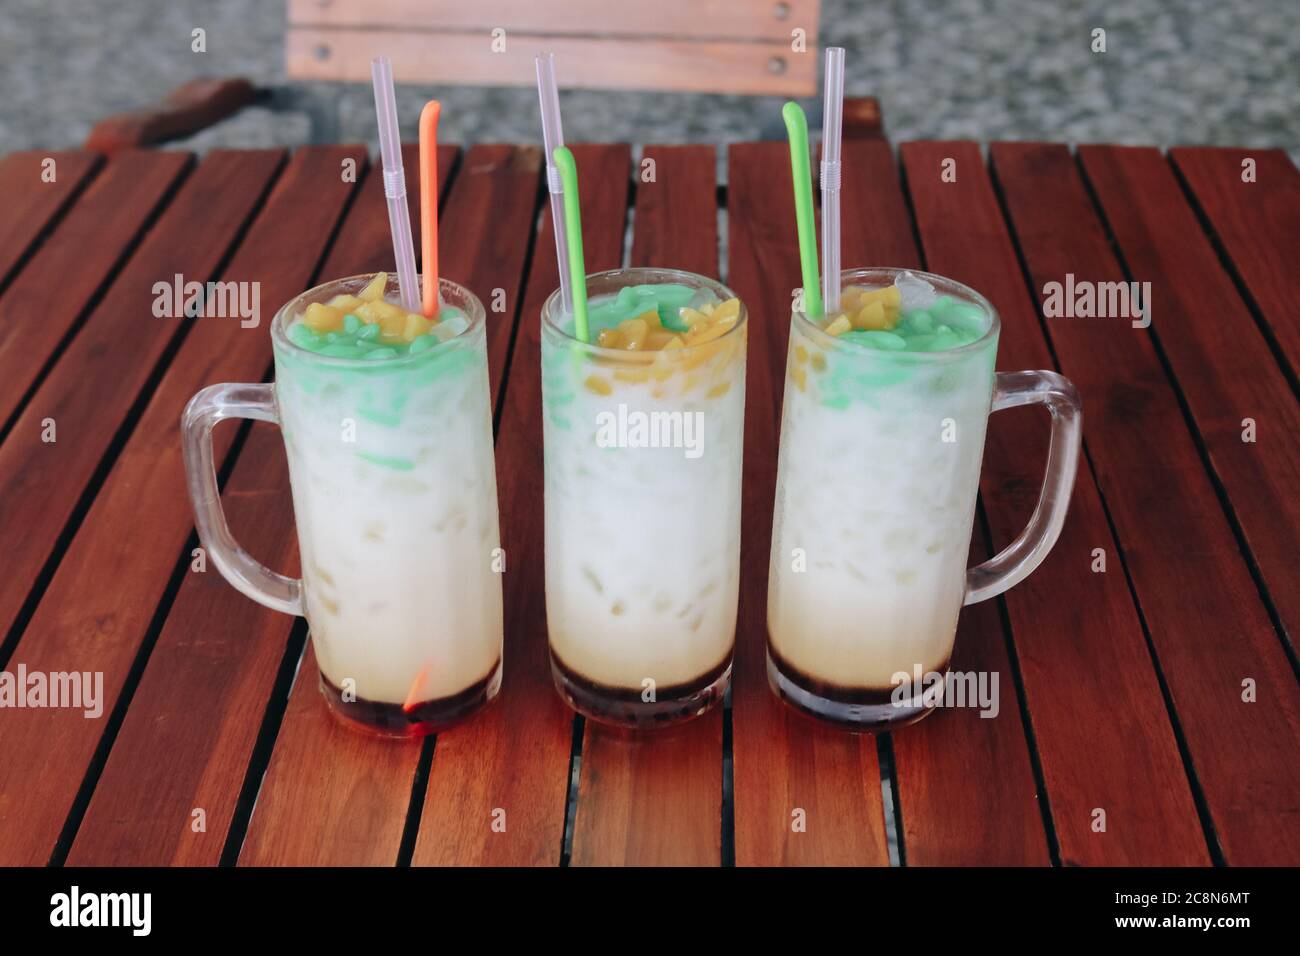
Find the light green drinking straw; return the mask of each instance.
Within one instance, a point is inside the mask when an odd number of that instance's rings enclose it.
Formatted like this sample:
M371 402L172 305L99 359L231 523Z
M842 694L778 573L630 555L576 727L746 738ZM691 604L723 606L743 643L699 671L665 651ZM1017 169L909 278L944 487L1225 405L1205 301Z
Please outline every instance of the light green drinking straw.
M567 147L556 147L553 154L563 187L564 216L568 250L568 268L570 272L576 337L585 344L590 342L584 260L576 164L573 155ZM558 263L560 269L566 268L566 263Z
M788 134L799 247L806 314L813 318L823 318L824 312L818 268L818 256L811 179L807 122L804 111L797 103L790 101L783 106L782 113Z

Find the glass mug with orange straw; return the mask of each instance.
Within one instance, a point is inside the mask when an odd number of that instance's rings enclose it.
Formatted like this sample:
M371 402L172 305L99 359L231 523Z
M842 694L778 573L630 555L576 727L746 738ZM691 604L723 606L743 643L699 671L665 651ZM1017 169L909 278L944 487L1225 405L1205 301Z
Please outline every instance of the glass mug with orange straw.
M271 608L308 618L323 693L332 710L351 724L386 736L409 737L437 731L477 710L497 695L502 675L502 574L484 308L469 290L436 274L436 103L427 108L421 124L421 175L426 277L422 289L415 267L389 65L379 59L374 70L387 196L399 277L382 273L338 279L304 292L281 308L270 325L276 376L275 384L220 384L204 389L190 401L183 418L184 454L199 536L218 570L236 589ZM234 416L279 423L286 448L303 576L290 579L259 564L234 541L221 508L210 435L215 423Z

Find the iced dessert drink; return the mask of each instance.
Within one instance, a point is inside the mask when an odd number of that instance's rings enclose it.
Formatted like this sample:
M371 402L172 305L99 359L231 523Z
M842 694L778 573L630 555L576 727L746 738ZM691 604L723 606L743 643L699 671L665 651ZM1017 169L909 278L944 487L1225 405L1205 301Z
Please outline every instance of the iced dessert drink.
M290 471L301 555L305 607L326 698L342 715L369 726L401 734L438 729L494 697L500 685L502 642L502 591L496 490L483 309L470 292L443 280L437 322L401 309L392 283L385 274L334 282L289 305L282 335L274 335L277 394Z
M730 675L737 612L746 329L746 310L732 292L714 281L688 273L654 269L630 269L588 276L590 345L578 340L556 292L543 307L541 347L545 462L545 568L547 620L554 679L562 697L577 710L600 721L629 726L656 726L694 717L721 699Z
M383 273L337 280L313 289L284 305L271 324L276 384L211 386L194 397L183 418L187 470L201 539L219 570L237 589L272 608L306 616L319 667L321 688L332 710L353 724L389 736L416 736L438 730L492 700L500 686L503 624L498 521L483 307L471 293L446 279L439 283L441 306L433 318L406 312L397 302L396 283ZM211 426L226 416L279 421L287 453L302 569L302 581L284 577L256 563L231 537L217 498L210 439Z
M953 282L889 270L847 272L839 312L816 321L797 311L792 318L783 413L769 582L769 679L776 692L801 710L854 727L905 722L926 713L919 686L898 694L898 675L945 674L967 585L966 568L986 425L994 384L998 327L987 301ZM942 684L930 684L929 692L942 694Z

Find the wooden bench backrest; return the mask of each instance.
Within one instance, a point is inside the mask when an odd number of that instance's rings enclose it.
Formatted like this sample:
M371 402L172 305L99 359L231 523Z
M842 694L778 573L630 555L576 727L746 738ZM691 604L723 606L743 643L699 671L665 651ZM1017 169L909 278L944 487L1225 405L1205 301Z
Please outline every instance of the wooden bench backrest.
M533 56L540 51L555 52L560 86L797 96L813 96L817 89L819 0L567 0L562 4L515 0L288 0L287 73L296 80L370 82L370 60L379 54L391 57L398 82L527 87L535 82Z

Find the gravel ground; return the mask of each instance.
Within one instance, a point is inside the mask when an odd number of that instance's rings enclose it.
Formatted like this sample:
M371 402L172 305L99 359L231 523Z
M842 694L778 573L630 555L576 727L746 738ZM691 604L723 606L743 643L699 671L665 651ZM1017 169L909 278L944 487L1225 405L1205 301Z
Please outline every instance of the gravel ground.
M1125 4L1031 0L888 0L874 3L823 0L822 44L846 47L849 93L879 96L890 138L1046 139L1071 142L1182 143L1283 147L1300 156L1300 4L1292 0L1126 0ZM260 83L284 83L284 2L272 0L5 0L0 9L0 149L77 146L100 117L154 102L194 76L245 75ZM580 91L562 94L568 139L723 143L779 133L779 100L774 98ZM434 94L444 101L441 136L448 141L533 141L540 137L535 92L527 89L403 87L398 107L410 136L422 102ZM183 143L185 147L299 145L311 134L304 116L252 109ZM317 86L338 102L342 140L375 143L373 104L368 86ZM190 30L199 25L207 30L208 53L190 53ZM1097 55L1088 49L1094 27L1106 28L1108 53Z

